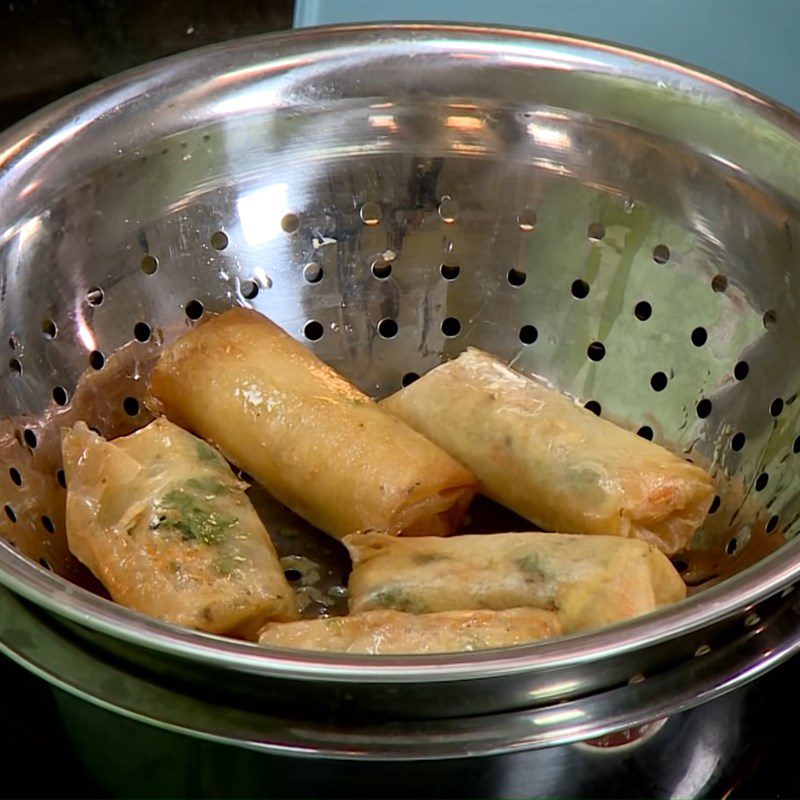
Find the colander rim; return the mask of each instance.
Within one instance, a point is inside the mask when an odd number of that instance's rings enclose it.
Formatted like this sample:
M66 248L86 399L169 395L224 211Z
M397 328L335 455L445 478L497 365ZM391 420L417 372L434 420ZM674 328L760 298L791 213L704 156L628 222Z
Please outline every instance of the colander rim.
M0 132L0 171L8 168L10 158L20 160L39 144L35 134L47 127L44 123L60 110L64 119L78 108L87 108L102 96L109 95L137 79L151 78L189 60L238 47L289 40L307 39L312 42L321 36L328 40L359 33L386 34L390 32L441 35L451 33L455 35L495 36L524 41L528 40L579 49L594 48L623 59L677 71L690 80L735 96L752 107L759 115L769 117L771 122L790 127L800 136L800 112L765 94L742 83L682 60L668 57L647 49L621 45L604 39L576 35L548 29L514 28L499 24L480 24L405 20L400 22L336 24L257 34L195 48L138 65L93 82L49 103ZM24 146L14 147L15 142L22 142ZM416 44L425 44L425 39L419 39Z
M409 683L450 681L501 676L592 662L658 644L743 612L800 579L800 537L739 574L680 603L610 628L504 650L430 656L389 657L334 655L272 649L179 628L119 606L40 568L0 540L0 583L48 611L103 634L167 654L257 674L308 680ZM264 42L307 41L310 53L335 47L337 40L361 33L390 36L423 48L429 39L450 35L455 43L459 36L556 45L577 50L597 49L633 64L639 63L682 74L687 80L736 97L755 114L780 126L800 130L800 113L743 86L684 63L643 51L583 37L506 27L405 22L387 25L377 24L329 26L255 36L209 46L155 61L97 82L52 104L0 134L0 168L7 168L32 154L42 143L41 132L50 135L70 117L102 106L130 86L156 82L159 75L180 65L188 71L193 60L211 53Z
M650 647L707 627L738 614L744 618L755 605L800 580L800 537L743 571L687 599L644 616L597 630L500 650L450 654L405 656L359 656L272 648L175 626L116 604L41 568L0 540L0 584L54 614L102 634L163 653L259 675L306 680L418 683L496 677L590 663Z

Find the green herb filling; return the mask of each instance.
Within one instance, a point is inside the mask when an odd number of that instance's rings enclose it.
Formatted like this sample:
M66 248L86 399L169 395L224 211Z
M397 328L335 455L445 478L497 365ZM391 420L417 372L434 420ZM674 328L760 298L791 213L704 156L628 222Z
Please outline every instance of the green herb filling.
M152 529L178 532L184 541L196 540L208 545L219 545L223 543L229 530L237 524L236 517L216 512L205 499L183 489L174 489L167 493L159 500L157 509L158 517Z

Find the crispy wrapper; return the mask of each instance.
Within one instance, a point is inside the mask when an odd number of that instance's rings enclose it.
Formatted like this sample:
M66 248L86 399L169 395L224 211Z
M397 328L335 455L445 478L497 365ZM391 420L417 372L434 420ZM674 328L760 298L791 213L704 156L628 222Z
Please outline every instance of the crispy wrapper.
M391 610L373 610L362 614L281 624L273 623L266 626L259 639L260 644L298 649L380 655L422 654L467 651L506 647L560 635L562 628L558 616L554 613L534 608L518 608L498 611L488 610L449 611L417 615Z
M545 530L639 538L651 543L669 555L688 546L705 517L715 492L712 480L704 470L665 449L587 411L561 393L518 373L487 353L471 348L383 401L382 406L448 451L479 478L482 492Z
M149 405L170 419L216 445L230 461L251 475L283 503L326 533L338 538L360 531L379 531L394 535L445 535L453 532L474 494L477 480L451 456L362 393L268 319L254 311L238 308L213 318L190 331L165 350L151 377Z
M66 516L67 538L71 552L95 574L116 602L163 620L212 633L225 633L252 638L268 620L292 620L298 616L295 598L279 564L275 548L265 528L227 463L211 446L161 418L132 434L109 442L91 431L83 422L65 430L61 441L68 488Z
M349 582L349 608L353 614L384 608L420 614L459 609L507 609L528 606L557 612L566 634L604 626L654 611L659 607L685 598L686 590L681 577L664 554L646 542L616 537L533 532L454 536L445 540L430 536L403 540L376 534L347 537L344 541L355 563Z

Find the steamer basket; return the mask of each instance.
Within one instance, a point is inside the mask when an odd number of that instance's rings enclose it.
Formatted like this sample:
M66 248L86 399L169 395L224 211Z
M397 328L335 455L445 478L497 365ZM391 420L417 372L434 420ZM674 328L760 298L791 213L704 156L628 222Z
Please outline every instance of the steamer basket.
M757 676L800 648L793 584L800 572L800 256L800 124L797 115L740 87L660 58L557 35L486 28L399 25L321 29L238 41L165 60L98 84L55 104L7 132L0 141L0 344L7 349L3 365L0 494L0 581L39 610L10 599L2 628L6 651L72 692L174 729L193 730L168 703L142 707L46 662L19 630L30 625L99 661L220 704L231 739L238 723L259 749L349 757L438 758L574 741L664 716L704 702ZM611 629L502 651L431 657L365 658L284 652L174 628L109 603L66 550L57 447L58 427L86 415L103 434L119 435L148 421L140 398L157 348L203 316L238 303L263 311L367 392L381 397L473 344L547 378L600 414L712 467L721 497L680 567L697 590L685 603ZM320 583L303 587L309 614L331 607L348 568L340 548L255 492L283 556L304 556L322 565ZM475 529L520 526L486 505L474 514ZM319 722L319 709L370 716L370 723ZM245 702L251 714L284 720L253 733L253 720L234 719ZM306 717L302 725L286 722L287 706Z

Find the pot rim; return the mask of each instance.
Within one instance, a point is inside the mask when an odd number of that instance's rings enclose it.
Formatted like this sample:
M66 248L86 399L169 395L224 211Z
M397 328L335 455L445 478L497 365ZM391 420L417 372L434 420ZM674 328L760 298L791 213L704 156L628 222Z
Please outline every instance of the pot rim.
M797 623L800 608L795 597L784 598L775 611L748 636L740 637L720 648L634 684L608 689L586 697L530 709L459 718L361 721L338 717L333 721L326 717L291 719L218 703L172 690L140 676L80 646L26 609L22 602L0 589L0 651L61 691L112 712L175 733L276 755L344 760L417 761L487 756L576 743L672 717L743 687L800 650L800 628ZM719 680L721 667L730 668L730 677Z

